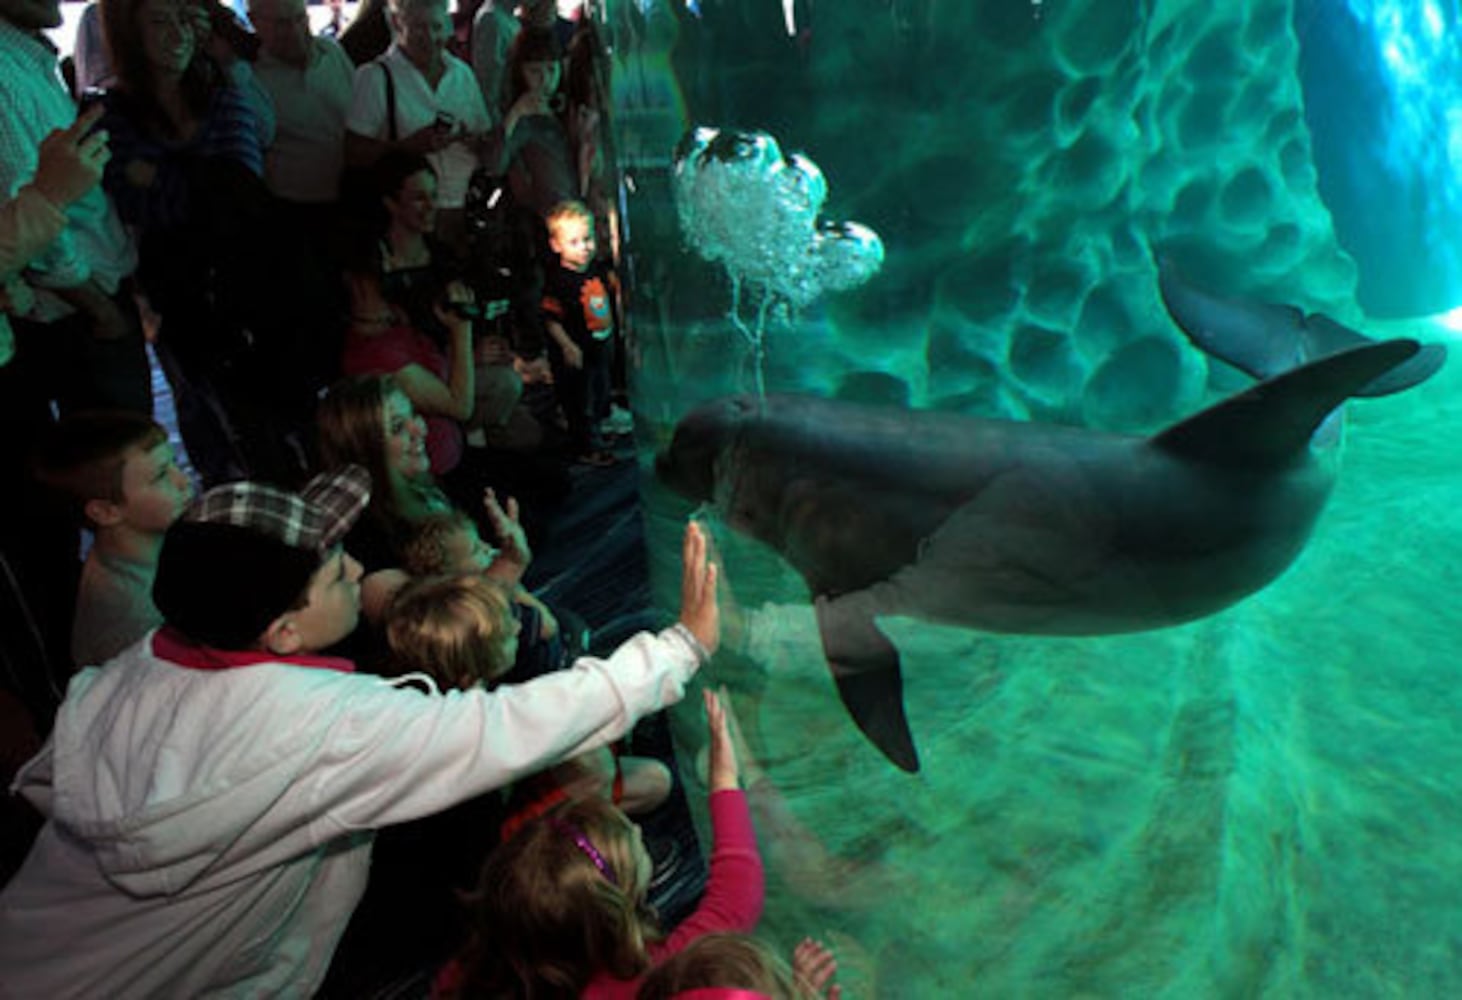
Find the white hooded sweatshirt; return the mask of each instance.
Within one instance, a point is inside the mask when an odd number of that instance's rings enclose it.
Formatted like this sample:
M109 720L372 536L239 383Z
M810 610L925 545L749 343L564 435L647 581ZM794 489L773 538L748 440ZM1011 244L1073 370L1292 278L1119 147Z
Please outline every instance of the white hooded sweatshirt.
M377 677L346 672L349 663L313 657L239 665L180 663L166 630L151 634L107 664L75 675L48 743L14 784L49 817L23 867L0 896L0 997L118 997L309 996L317 987L368 877L373 829L426 816L620 737L642 716L678 700L703 655L690 633L678 625L656 636L641 633L605 660L582 658L571 669L516 686L424 696Z

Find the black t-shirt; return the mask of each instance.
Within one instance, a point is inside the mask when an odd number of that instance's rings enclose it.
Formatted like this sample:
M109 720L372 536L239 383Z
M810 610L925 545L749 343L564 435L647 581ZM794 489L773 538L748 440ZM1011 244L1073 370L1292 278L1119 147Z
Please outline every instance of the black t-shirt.
M571 340L582 349L588 349L611 338L614 331L615 301L617 281L604 263L595 261L582 273L560 266L553 267L547 274L542 308L545 317L559 322Z

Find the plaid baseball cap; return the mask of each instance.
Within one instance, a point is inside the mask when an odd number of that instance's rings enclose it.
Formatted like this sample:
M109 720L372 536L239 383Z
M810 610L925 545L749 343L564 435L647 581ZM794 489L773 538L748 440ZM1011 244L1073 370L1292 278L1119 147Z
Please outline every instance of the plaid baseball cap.
M340 470L316 476L297 494L262 483L243 481L218 486L203 493L182 516L182 520L197 523L226 524L253 530L274 538L288 546L325 552L346 534L369 502L371 489L369 473L359 465L348 465Z
M200 495L169 530L162 545L152 596L165 620L195 641L222 649L247 649L255 643L272 620L300 603L314 573L370 503L370 474L358 465L315 476L298 494L259 482L244 481L217 486Z

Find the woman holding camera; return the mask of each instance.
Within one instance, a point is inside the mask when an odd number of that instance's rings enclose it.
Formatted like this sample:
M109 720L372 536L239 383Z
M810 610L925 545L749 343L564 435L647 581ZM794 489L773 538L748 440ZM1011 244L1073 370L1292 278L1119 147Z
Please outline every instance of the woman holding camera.
M479 497L485 485L541 504L560 497L566 489L562 474L525 457L467 447L469 431L482 434L486 444L511 438L519 451L538 446L542 430L518 403L523 387L505 339L495 335L480 337L474 346L473 319L493 320L507 303L480 304L462 280L456 259L433 237L437 215L435 174L425 156L394 150L383 156L371 170L383 215L375 242L347 274L351 313L342 361L344 375L390 374L427 425L427 449L431 473L441 478L452 496Z
M341 367L346 374L391 374L428 425L427 448L433 475L446 476L461 463L464 447L463 422L470 420L479 407L512 408L522 384L504 383L497 399L480 400L473 354L472 314L475 305L471 291L453 276L441 250L434 248L430 238L436 224L436 175L423 155L394 150L381 158L374 167L375 189L384 212L384 229L375 248L346 275L352 312ZM510 367L497 366L517 380Z

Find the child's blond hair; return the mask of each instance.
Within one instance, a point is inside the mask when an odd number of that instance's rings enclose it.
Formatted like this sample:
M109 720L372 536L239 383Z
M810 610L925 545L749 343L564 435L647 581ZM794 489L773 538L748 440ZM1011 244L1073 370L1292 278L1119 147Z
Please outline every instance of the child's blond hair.
M570 199L558 203L549 209L545 216L545 225L550 236L556 238L563 223L570 220L580 220L586 222L592 233L594 225L594 216L588 207L581 201Z
M690 990L718 988L752 990L775 1000L801 1000L805 995L797 987L793 970L769 945L750 935L727 933L711 933L698 938L653 970L642 983L636 996L638 1000L668 1000Z
M456 533L473 529L475 525L467 514L458 509L430 515L418 522L415 532L402 549L403 568L413 576L430 576L453 572L455 568L449 565L448 539Z
M477 574L422 578L406 585L394 598L387 613L386 636L392 654L399 668L429 673L441 686L465 690L479 684L490 686L514 665L505 655L504 637L515 626L511 595L503 584Z

